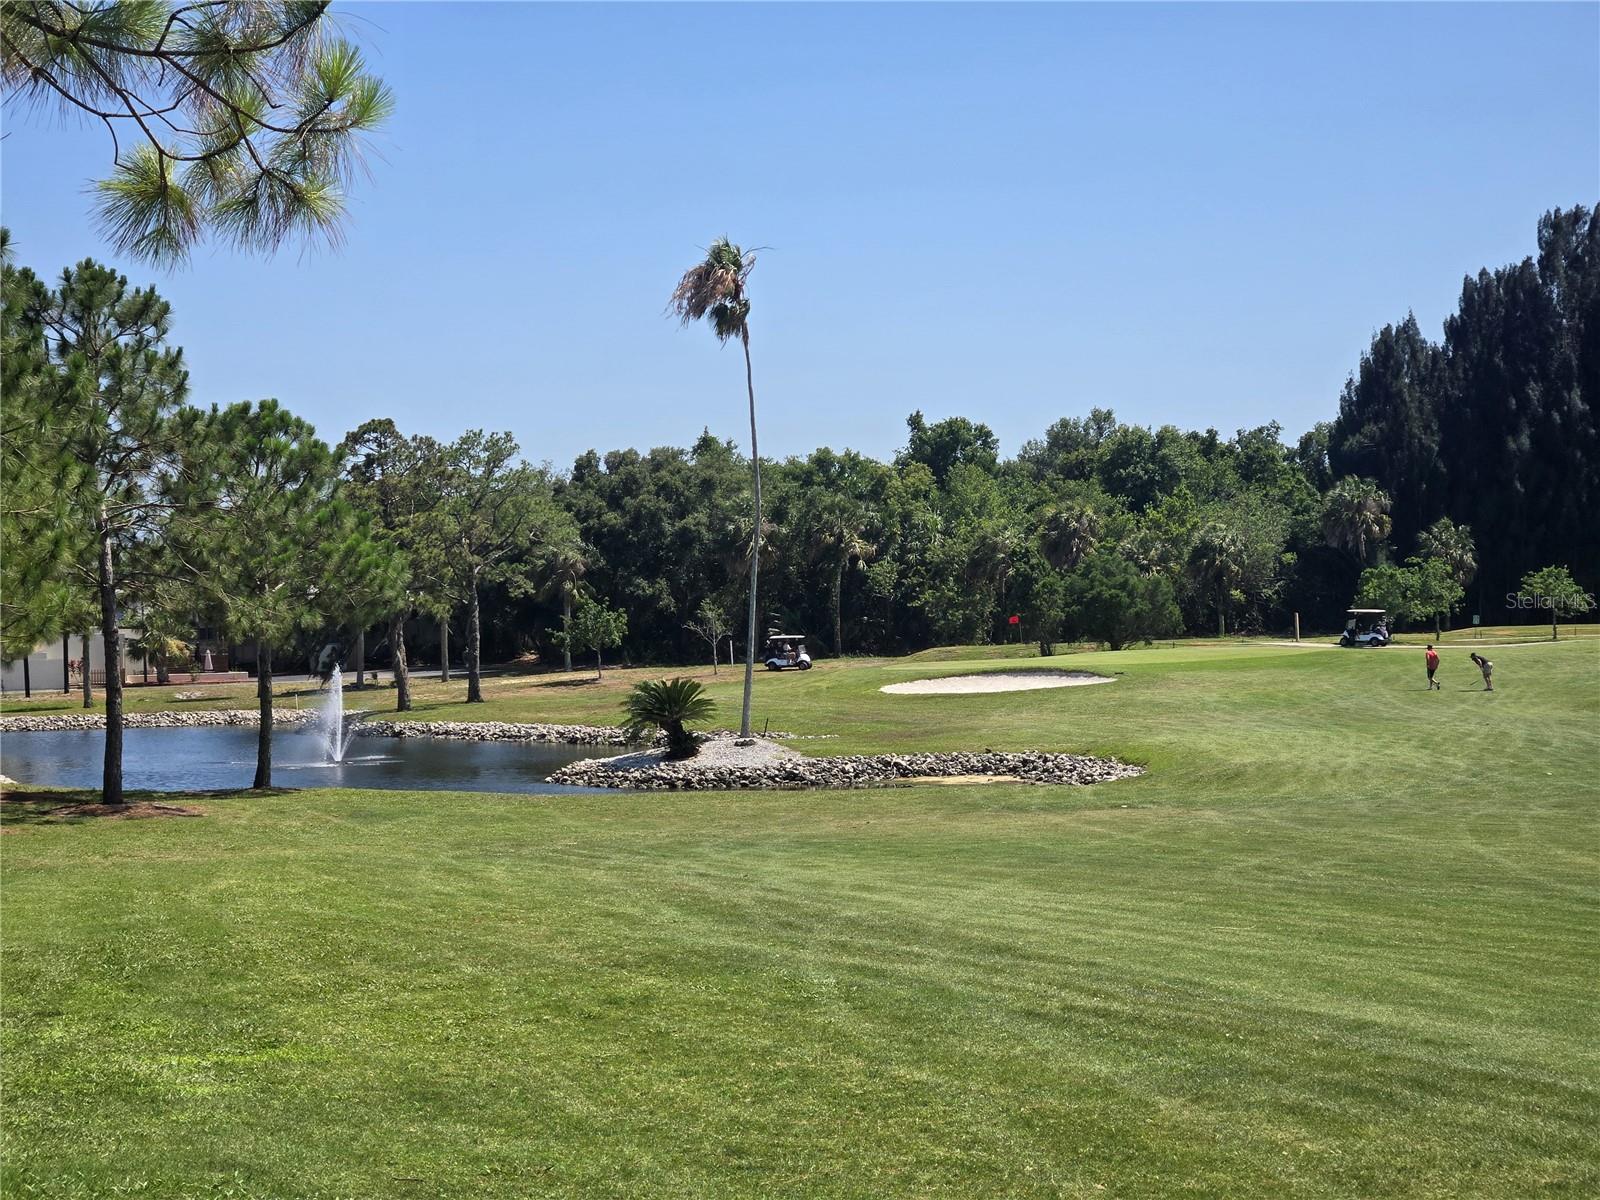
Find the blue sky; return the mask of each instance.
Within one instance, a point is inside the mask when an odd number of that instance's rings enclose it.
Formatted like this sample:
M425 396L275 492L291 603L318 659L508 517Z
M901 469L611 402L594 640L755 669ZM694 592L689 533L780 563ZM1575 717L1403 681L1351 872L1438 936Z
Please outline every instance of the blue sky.
M1229 431L1278 419L1290 438L1334 413L1340 387L1375 329L1411 310L1435 337L1466 273L1528 255L1541 211L1600 201L1600 5L583 6L371 3L336 7L398 96L397 117L374 144L373 179L354 196L346 246L259 259L206 248L176 274L129 269L172 300L197 403L278 397L332 440L372 415L445 438L469 427L512 430L529 458L565 467L582 449L690 443L703 427L744 443L743 362L703 329L682 330L662 312L676 278L718 234L765 249L753 278L752 338L764 453L782 457L826 444L887 456L903 444L906 413L964 414L992 425L1008 455L1058 417L1110 405L1124 420ZM0 200L24 262L47 274L86 255L117 261L91 222L84 188L110 161L105 132L7 109Z

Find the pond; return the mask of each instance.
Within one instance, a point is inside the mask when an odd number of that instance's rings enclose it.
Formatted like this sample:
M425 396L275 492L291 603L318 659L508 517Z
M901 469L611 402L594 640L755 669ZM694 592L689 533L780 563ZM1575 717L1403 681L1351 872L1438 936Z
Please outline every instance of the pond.
M618 754L618 747L519 742L485 742L416 736L353 738L344 763L327 764L320 734L280 729L274 736L273 783L280 787L482 791L524 793L573 793L599 790L551 784L547 776L572 761ZM254 772L257 733L253 727L204 727L196 728L136 728L124 730L124 779L129 790L177 791L249 788ZM101 731L7 733L0 741L0 772L23 783L64 788L98 788L101 782L104 736Z

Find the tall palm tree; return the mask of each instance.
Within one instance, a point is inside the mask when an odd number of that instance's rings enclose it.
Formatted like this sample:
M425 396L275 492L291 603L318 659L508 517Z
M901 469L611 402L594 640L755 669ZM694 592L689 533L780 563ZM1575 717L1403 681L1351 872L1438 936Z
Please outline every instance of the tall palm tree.
M704 259L683 274L668 305L685 326L708 317L720 343L738 337L744 352L751 433L751 454L753 489L753 516L749 562L750 575L748 604L746 668L741 715L741 736L750 736L753 675L757 637L757 595L759 556L762 532L761 507L761 482L748 322L750 307L745 285L757 259L724 237L713 242Z
M1323 532L1329 545L1346 550L1352 554L1360 566L1367 566L1371 553L1379 548L1391 529L1390 498L1373 480L1348 475L1333 486L1325 497L1322 521Z

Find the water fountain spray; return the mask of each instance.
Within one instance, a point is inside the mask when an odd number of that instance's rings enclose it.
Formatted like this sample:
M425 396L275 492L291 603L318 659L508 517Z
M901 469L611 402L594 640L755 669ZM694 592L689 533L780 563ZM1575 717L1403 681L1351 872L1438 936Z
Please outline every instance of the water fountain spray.
M342 762L348 743L342 696L342 674L339 667L335 665L326 695L321 707L318 723L323 733L329 762L334 763Z

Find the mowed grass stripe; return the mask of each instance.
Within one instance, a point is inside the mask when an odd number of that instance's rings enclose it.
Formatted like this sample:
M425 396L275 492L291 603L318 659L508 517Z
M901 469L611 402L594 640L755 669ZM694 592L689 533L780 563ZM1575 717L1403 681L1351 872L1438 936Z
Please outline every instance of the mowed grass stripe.
M1127 671L1117 685L1015 696L887 698L875 690L894 675L860 663L759 682L777 726L850 735L805 748L1115 747L1150 764L1147 777L1080 791L1006 786L724 796L510 797L329 793L204 800L204 820L10 825L4 844L6 1195L485 1196L564 1195L1502 1196L1591 1194L1599 1183L1590 1135L1600 1113L1594 1050L1597 646L1565 645L1525 658L1497 651L1497 694L1423 692L1415 653L1186 649L1071 656ZM599 702L579 689L508 688L486 708L561 721Z

